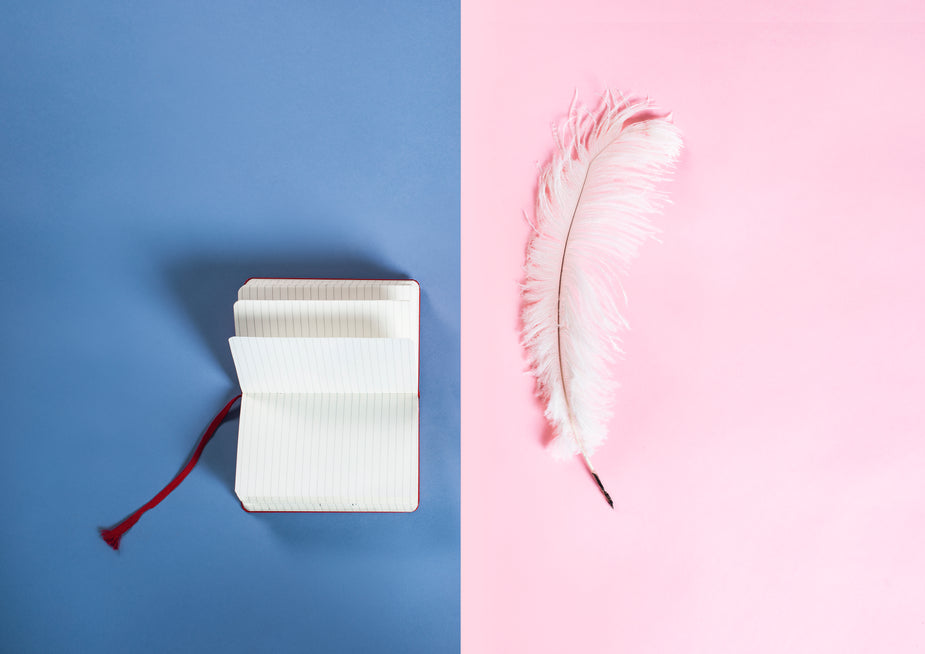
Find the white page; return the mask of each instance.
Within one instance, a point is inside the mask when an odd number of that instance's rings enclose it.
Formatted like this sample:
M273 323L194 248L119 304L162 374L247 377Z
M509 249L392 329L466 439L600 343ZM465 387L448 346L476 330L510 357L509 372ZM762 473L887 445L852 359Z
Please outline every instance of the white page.
M407 339L345 338L271 338L233 337L229 341L241 388L246 393L417 393L418 383L412 341Z
M248 280L239 290L238 300L409 300L413 300L419 297L419 288L417 282L410 280L354 280L332 279L278 279L257 278Z
M344 336L409 338L413 340L413 366L418 367L419 345L420 295L418 284L413 281L341 280L280 280L258 279L249 281L239 292L239 297L286 295L301 295L306 299L294 300L268 299L239 299L234 306L236 336L332 337ZM361 298L378 294L392 299L371 300ZM330 296L329 299L317 299L317 296Z
M418 397L412 394L328 395L279 394L250 394L243 397L240 419L235 491L247 510L257 511L414 511L418 500Z
M269 300L265 301L239 300L234 305L235 332L237 336L270 337L346 337L369 338L410 338L416 340L418 335L418 326L414 308L409 301L380 300L328 301Z

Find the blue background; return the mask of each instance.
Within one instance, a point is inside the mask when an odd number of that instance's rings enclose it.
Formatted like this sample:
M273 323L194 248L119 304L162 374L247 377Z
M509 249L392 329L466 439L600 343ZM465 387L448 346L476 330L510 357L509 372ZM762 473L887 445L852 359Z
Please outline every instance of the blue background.
M457 3L222 3L103 3L90 7L5 3L0 18L0 269L2 273L2 352L0 492L4 498L0 558L0 647L4 651L371 651L446 652L459 650L459 8ZM413 515L246 514L233 494L237 419L226 422L185 484L127 533L117 554L99 540L97 526L113 524L147 500L182 466L207 423L238 388L228 348L236 290L250 276L416 278L422 287L421 504Z

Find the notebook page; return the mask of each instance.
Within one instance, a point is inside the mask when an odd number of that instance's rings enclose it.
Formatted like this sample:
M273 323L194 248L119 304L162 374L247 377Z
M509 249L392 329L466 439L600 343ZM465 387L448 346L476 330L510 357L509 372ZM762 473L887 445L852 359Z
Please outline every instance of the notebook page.
M418 326L410 301L379 300L335 301L322 300L314 301L280 300L261 301L239 300L234 305L235 332L237 336L270 337L346 337L369 338L409 338L416 340L418 336Z
M238 300L411 300L419 297L419 288L417 282L410 280L356 280L334 279L285 279L258 278L249 280L238 291Z
M297 280L258 279L249 281L239 291L239 298L244 296L265 299L240 299L234 304L236 336L308 336L407 337L414 341L414 365L418 366L419 346L420 295L419 285L415 281L339 280ZM266 299L271 296L284 294L299 298L294 300ZM392 299L362 299L378 295ZM320 299L323 295L339 299Z
M257 393L418 393L418 374L413 343L410 339L354 338L280 338L232 337L229 341L240 385L244 394Z
M418 398L415 394L357 395L253 394L243 397L240 421L235 491L248 511L414 511L418 500Z

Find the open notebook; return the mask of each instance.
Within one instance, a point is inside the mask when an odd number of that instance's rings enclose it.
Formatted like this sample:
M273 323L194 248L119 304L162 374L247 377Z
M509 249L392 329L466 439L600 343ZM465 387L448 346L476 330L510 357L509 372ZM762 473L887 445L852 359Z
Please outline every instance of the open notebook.
M362 511L407 512L417 509L419 481L419 406L418 383L420 289L415 281L347 280L252 279L240 288L234 308L235 336L229 341L242 392L236 469L235 492L247 511Z

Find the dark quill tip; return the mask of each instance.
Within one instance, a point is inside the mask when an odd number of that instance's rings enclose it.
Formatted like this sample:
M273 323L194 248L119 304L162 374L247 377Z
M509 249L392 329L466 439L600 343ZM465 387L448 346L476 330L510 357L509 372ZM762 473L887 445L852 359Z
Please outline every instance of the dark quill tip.
M596 472L592 472L592 475L598 487L604 496L611 509L615 506L611 497L604 487L599 477Z

